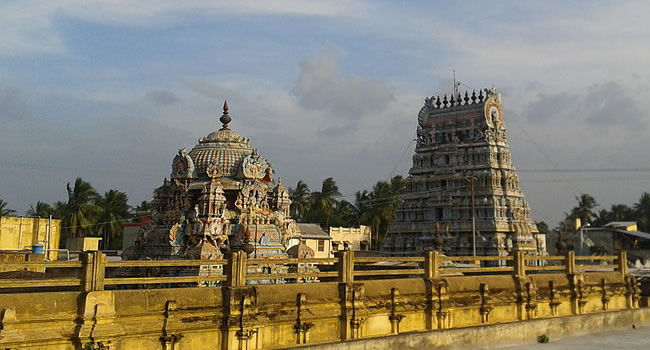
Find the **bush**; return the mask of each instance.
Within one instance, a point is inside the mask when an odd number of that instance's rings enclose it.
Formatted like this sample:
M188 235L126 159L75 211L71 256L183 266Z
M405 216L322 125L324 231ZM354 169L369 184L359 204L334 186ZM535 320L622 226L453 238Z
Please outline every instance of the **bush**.
M549 337L545 334L538 336L537 339L538 343L548 343L549 341Z

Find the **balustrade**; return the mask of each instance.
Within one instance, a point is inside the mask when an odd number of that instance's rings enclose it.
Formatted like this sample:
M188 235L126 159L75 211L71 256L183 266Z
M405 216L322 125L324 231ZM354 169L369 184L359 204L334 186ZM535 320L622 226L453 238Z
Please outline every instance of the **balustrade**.
M445 256L436 251L426 251L423 256L383 257L356 257L352 251L342 251L334 258L288 259L248 259L244 252L233 252L227 260L206 261L202 260L182 260L106 261L106 256L100 252L82 253L80 261L50 262L5 262L2 267L20 270L39 268L45 273L43 279L0 279L0 293L32 288L42 292L42 287L76 289L87 292L108 289L137 289L146 286L159 288L172 287L195 287L200 284L223 285L234 287L263 283L270 280L276 283L335 281L348 283L358 280L414 277L433 278L470 273L474 275L489 274L511 274L518 277L525 277L527 273L543 273L549 271L571 275L607 271L617 271L627 276L627 257L625 251L616 256L576 256L572 250L565 256L529 256L519 251L513 256ZM271 266L315 266L317 269L288 269L292 272L272 272ZM123 273L114 273L119 269ZM254 267L269 267L259 269ZM455 265L463 262L462 266Z

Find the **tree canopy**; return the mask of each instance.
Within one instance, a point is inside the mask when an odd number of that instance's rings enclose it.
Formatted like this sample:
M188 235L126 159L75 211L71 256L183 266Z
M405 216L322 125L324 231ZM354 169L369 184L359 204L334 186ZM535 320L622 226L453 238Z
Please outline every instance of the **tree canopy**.
M318 223L326 229L331 226L353 226L366 225L371 227L373 234L377 236L372 240L376 248L380 247L384 238L395 219L395 210L399 201L399 196L404 192L404 185L403 180L399 175L388 181L379 181L369 190L360 190L355 193L353 202L343 198L335 181L332 177L325 179L322 183L320 191L310 192L308 186L301 180L297 182L296 187L289 189L292 201L291 214L299 222L307 222Z
M1 199L0 200L0 216L8 216L13 215L17 212L16 211L7 207L8 205L8 203Z

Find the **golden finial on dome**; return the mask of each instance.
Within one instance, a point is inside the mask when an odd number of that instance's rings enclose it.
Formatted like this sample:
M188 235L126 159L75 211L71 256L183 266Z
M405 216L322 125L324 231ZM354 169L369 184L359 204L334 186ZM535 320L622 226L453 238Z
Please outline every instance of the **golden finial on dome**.
M232 120L230 116L229 115L229 107L227 101L228 100L224 100L223 110L223 114L220 118L219 120L222 122L222 129L228 129L228 125L231 121Z

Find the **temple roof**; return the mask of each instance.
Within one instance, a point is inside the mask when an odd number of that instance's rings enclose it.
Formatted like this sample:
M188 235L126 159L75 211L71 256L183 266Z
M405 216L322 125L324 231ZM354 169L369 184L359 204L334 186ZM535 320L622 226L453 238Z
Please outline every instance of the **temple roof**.
M331 239L328 233L323 230L319 224L311 223L298 223L297 225L300 232L300 236L304 238L330 239Z
M237 178L241 173L241 169L244 158L254 153L254 149L250 145L250 140L243 137L228 127L231 120L228 103L224 102L223 114L220 119L223 124L222 128L209 134L205 137L199 139L199 143L189 152L195 167L197 176L202 177L209 177L207 170L212 163L218 165L222 176L233 178Z

